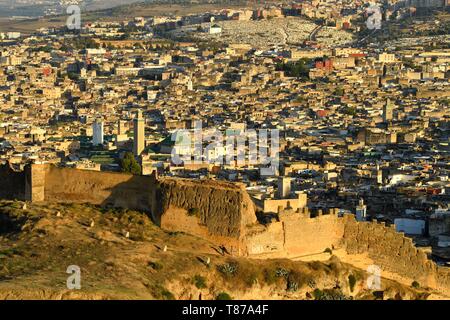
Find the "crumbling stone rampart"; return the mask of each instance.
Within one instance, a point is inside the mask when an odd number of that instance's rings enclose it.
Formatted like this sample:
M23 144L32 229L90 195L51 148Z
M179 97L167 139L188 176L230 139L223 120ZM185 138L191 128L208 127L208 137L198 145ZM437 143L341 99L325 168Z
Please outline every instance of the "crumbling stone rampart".
M347 215L342 218L344 227L343 244L346 249L348 254L367 254L370 259L383 270L398 274L413 281L417 281L422 286L427 286L448 291L450 288L450 273L448 268L438 267L433 261L429 260L425 252L415 246L411 238L406 237L403 233L396 232L393 225L388 227L383 222L357 222L353 215Z
M158 179L154 176L135 176L127 174L87 171L37 164L28 166L22 172L13 170L7 165L0 166L0 198L36 201L85 203L142 210L151 215L154 221L164 229L172 231L182 231L208 239L217 245L225 248L230 254L254 257L294 258L322 253L327 249L344 248L349 255L365 254L382 269L419 282L423 286L427 286L447 292L450 290L450 272L447 268L439 267L427 257L426 253L415 247L411 239L382 223L372 222L357 222L353 215L338 216L335 210L328 212L311 215L307 208L296 210L284 210L278 214L279 219L265 225L257 222L254 205L243 185L209 180L194 180L171 178Z
M119 207L140 210L148 213L158 225L167 230L176 231L183 231L206 238L236 254L245 254L243 242L247 226L257 223L254 205L243 185L211 180L193 180L173 178L166 178L158 179L154 176L137 176L129 174L60 168L47 164L34 164L26 166L23 172L16 172L8 167L0 167L0 173L8 183L0 186L0 194L1 198L34 201L60 202L73 203L86 203L110 207Z
M210 234L227 237L236 238L242 238L245 233L246 226L257 223L255 212L254 205L243 186L225 182L213 181L197 181L185 179L161 179L158 183L157 197L158 205L157 212L161 217L161 223L164 227L164 216L167 211L174 209L184 209L188 215L194 216L198 218L200 224L206 227Z
M381 222L357 222L353 214L340 217L332 210L327 214L312 217L306 208L298 211L286 210L280 213L280 219L265 226L251 229L248 233L246 241L248 255L258 258L299 258L321 254L328 249L344 249L350 257L354 255L366 255L374 265L380 267L382 271L397 274L411 282L416 281L423 287L431 287L448 293L450 289L450 270L444 267L440 267L430 260L425 252L415 246L411 238L406 237L403 233L396 232L394 226L387 226Z

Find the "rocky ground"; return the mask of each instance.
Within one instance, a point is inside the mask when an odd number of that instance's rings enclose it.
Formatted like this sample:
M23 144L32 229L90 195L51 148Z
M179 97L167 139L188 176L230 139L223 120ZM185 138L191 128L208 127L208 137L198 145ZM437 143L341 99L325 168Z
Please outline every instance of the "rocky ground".
M329 260L320 262L291 261L286 259L268 260L255 260L228 256L209 242L183 233L166 232L155 226L145 214L127 210L109 210L87 205L35 204L13 201L0 201L0 299L224 299L426 299L429 293L423 289L416 289L388 280L383 280L383 287L379 291L368 290L366 286L367 275L362 271L342 262L332 255ZM72 275L66 273L68 266L80 267L80 289L67 289L67 279Z

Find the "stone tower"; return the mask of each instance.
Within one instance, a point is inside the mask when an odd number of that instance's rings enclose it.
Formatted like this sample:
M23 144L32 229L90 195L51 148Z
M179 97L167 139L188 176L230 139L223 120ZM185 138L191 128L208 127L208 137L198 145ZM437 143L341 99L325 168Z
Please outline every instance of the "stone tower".
M135 156L140 156L145 147L145 121L142 115L142 111L138 110L135 115L135 118L133 119L134 127L134 137L133 148L133 152Z

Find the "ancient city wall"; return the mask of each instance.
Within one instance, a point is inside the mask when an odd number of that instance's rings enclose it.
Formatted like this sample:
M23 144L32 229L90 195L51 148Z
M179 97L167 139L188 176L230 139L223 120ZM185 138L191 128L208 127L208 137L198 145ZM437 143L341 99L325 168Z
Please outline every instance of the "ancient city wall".
M50 165L32 165L32 172L35 179L39 176L43 177L43 187L38 190L40 194L35 196L35 201L64 202L88 203L97 205L119 207L134 209L149 212L153 201L152 196L152 192L155 188L156 180L153 176L137 176L126 174L107 172L101 172L81 170L66 168L60 168Z
M246 253L250 256L260 258L272 258L285 257L288 255L284 249L285 239L284 235L283 222L273 222L265 226L261 225L253 227L247 231L247 235L245 243L247 247Z
M342 242L348 254L367 254L370 259L383 270L395 273L412 280L418 281L420 285L449 290L450 286L450 270L439 267L432 261L428 259L427 254L415 246L411 238L405 237L403 233L396 232L393 226L386 227L384 223L370 222L357 222L353 215L347 215L343 217L344 232Z
M171 179L167 178L159 180L156 196L158 204L154 211L154 219L159 222L162 228L170 230L183 231L200 236L211 235L215 241L237 252L241 252L241 242L245 234L246 226L257 223L254 204L245 190L244 186L226 182L212 181L197 181L185 179Z
M277 213L281 210L283 210L287 208L291 208L295 211L299 209L305 208L307 205L307 197L305 193L300 193L297 198L287 199L265 199L261 201L263 210L266 213Z
M138 176L119 173L90 171L56 167L51 165L32 165L28 175L34 179L33 192L35 201L92 203L97 205L128 208L140 210L150 213L157 224L166 229L177 231L183 231L202 236L211 235L238 239L242 237L245 225L257 222L253 204L243 187L231 183L211 181L196 181L185 179L166 178L158 180L153 176Z
M344 230L343 226L337 214L329 214L316 217L311 217L307 211L300 214L300 218L297 214L291 214L279 218L283 222L285 237L285 244L284 248L287 253L288 257L295 258L295 257L311 255L322 253L327 249L332 249L338 246L342 238Z
M340 245L341 243L344 231L344 226L340 217L333 211L325 215L312 217L307 208L295 211L293 210L284 210L279 215L279 221L273 222L268 225L264 228L257 229L255 228L249 232L246 240L249 255L253 255L263 257L281 257L298 258L305 256L320 254L324 252L327 248L332 249Z
M246 241L248 255L255 258L289 258L293 259L317 255L323 253L328 247L332 250L343 249L348 253L350 262L352 255L365 255L370 263L380 267L382 271L400 275L404 279L409 279L410 283L417 281L423 287L429 287L448 292L450 288L450 269L443 267L438 267L433 261L429 260L426 253L416 247L411 238L405 237L403 233L396 232L393 226L386 227L384 223L372 222L358 222L353 215L346 215L340 218L333 210L328 214L312 217L307 209L295 211L291 210L285 210L279 214L279 221L274 221L265 226L255 227L249 230Z
M312 217L306 208L295 211L290 209L278 213L279 220L266 225L257 223L254 205L243 185L225 182L168 178L158 179L153 176L134 176L129 174L98 172L56 167L51 165L28 165L23 172L16 172L7 165L0 168L0 198L36 201L88 203L98 205L120 207L141 210L151 214L154 221L164 229L174 231L182 231L208 239L218 245L226 247L231 254L254 257L295 258L323 253L325 249L344 248L349 255L364 254L383 270L417 281L423 286L427 286L448 291L450 287L450 270L439 267L429 259L424 252L416 248L411 239L381 223L371 222L357 222L352 214L340 217L333 211L327 214Z
M149 213L158 225L167 230L182 231L206 238L227 248L237 254L243 254L242 244L246 226L256 223L255 208L243 185L216 181L198 181L185 179L167 178L158 180L155 176L138 176L120 173L91 171L66 168L59 168L53 165L41 164L27 165L23 172L15 172L8 166L0 166L0 176L4 182L0 187L0 198L36 201L86 203L104 206L119 207L139 210Z
M443 292L447 292L448 293L450 289L450 272L449 268L437 266L437 272L435 277L436 281L436 283L435 287L438 289Z

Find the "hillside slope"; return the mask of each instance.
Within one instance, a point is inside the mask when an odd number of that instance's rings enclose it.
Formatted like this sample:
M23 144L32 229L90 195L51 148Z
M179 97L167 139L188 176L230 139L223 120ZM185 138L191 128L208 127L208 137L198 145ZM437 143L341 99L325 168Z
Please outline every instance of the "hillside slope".
M404 286L390 280L383 279L381 290L374 292L366 288L366 273L340 261L333 256L326 262L303 262L284 259L266 260L255 260L232 257L205 240L179 232L166 232L155 226L145 214L128 210L109 210L87 205L39 204L15 201L0 201L0 299L214 299L221 293L226 293L234 299L373 299L377 298L415 299L426 298L429 293ZM67 290L66 282L70 274L65 272L70 265L79 266L81 271L81 289Z

